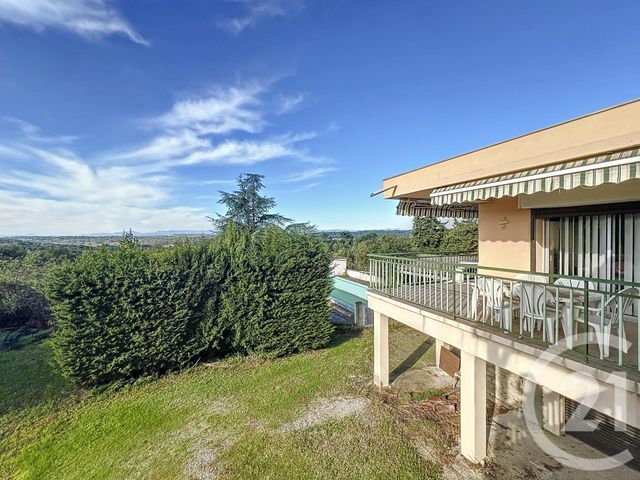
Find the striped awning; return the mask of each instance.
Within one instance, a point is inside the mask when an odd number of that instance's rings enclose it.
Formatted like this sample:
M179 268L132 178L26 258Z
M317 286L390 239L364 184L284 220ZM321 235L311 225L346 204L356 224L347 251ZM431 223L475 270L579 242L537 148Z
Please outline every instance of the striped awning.
M593 187L607 183L620 183L627 180L640 178L640 149L636 149L583 159L561 164L463 183L435 189L430 195L432 204L442 206L504 197L572 189L579 187Z
M473 204L433 205L429 199L425 199L415 200L409 199L400 201L397 207L397 215L425 217L436 217L459 218L471 219L478 217L478 206Z

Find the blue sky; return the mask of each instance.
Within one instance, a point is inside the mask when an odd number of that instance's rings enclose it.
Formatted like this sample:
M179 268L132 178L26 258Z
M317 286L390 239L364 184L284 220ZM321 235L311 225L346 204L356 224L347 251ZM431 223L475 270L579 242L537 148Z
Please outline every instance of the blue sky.
M298 221L310 221L324 229L404 228L411 219L394 216L395 202L369 197L383 178L463 152L640 96L640 32L632 23L640 14L639 2L551 1L523 2L504 1L192 0L0 0L0 234L65 234L118 231L128 227L138 231L209 228L205 217L221 211L217 191L233 189L233 179L243 171L265 174L268 194L277 197L279 212Z

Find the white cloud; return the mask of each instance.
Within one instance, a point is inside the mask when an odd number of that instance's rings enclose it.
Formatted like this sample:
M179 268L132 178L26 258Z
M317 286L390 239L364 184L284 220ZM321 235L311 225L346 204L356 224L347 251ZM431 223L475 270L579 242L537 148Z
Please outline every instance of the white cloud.
M24 139L38 143L53 144L69 144L74 142L78 137L67 135L50 136L42 134L41 130L38 126L15 117L3 116L0 119L5 125L18 129Z
M85 160L66 150L47 150L24 146L21 151L30 158L29 165L33 170L0 171L0 235L9 235L33 233L54 235L119 231L130 227L141 231L172 229L178 226L185 229L207 229L206 211L198 208L173 205L171 184L176 180L170 176L145 173L136 168L121 166L111 166L103 168L93 168Z
M258 22L278 17L285 17L303 10L306 6L306 0L235 0L235 2L241 5L242 14L218 22L218 26L234 34L239 34L247 28L255 26Z
M218 88L211 91L204 97L192 97L183 99L175 103L170 111L157 117L150 119L146 122L152 126L175 129L180 128L189 128L200 134L226 134L236 131L255 133L260 132L264 125L264 114L260 108L261 103L260 96L265 92L266 86L254 84L240 87Z
M280 177L282 183L305 182L308 189L314 185L310 181L336 171L335 167L325 165L328 160L310 155L304 143L316 137L316 132L292 132L276 135L265 135L263 131L270 127L269 116L282 114L282 97L276 98L266 88L253 85L212 90L202 97L193 96L177 101L167 112L142 122L141 135L151 136L145 144L125 151L100 153L87 157L78 154L71 136L47 136L36 126L22 120L1 118L7 127L0 130L0 235L32 233L47 234L70 234L115 231L130 227L137 231L171 229L208 229L205 211L197 206L187 206L207 192L207 186L233 184L234 180L216 179L218 166L248 166L268 161L283 160L281 165L315 163L312 168Z
M296 110L304 101L305 97L302 93L298 93L298 94L286 96L281 96L279 99L279 104L280 102L278 113L282 114L291 112Z
M84 201L64 200L36 197L17 192L7 191L0 188L0 203L3 207L0 211L0 235L21 235L28 234L51 235L69 235L87 233L116 232L131 228L141 231L172 230L177 228L188 230L205 230L211 227L205 217L209 212L203 209L183 206L171 207L141 207L133 205L117 204L103 205Z
M195 151L184 158L179 160L179 165L191 165L204 163L215 164L240 165L252 165L269 160L286 157L292 157L296 156L296 151L290 148L285 144L276 142L264 141L245 141L227 140L211 149Z
M21 159L25 160L29 158L27 154L20 149L13 146L6 145L0 144L0 161L7 159Z
M288 133L258 140L228 138L235 133L257 135L268 125L267 116L272 115L281 115L300 105L304 97L300 95L288 96L278 95L273 98L265 98L269 92L269 84L256 82L239 86L212 89L202 96L190 96L177 101L168 112L141 121L141 126L161 132L148 143L136 149L111 156L111 161L127 159L136 162L153 162L157 169L200 164L252 165L269 160L281 158L295 158L305 161L315 161L304 149L297 149L295 145L317 137L315 132Z
M124 205L151 206L168 199L168 194L161 186L164 178L151 175L141 175L137 170L126 167L93 168L71 152L62 150L54 151L31 148L27 147L24 151L32 154L31 165L39 167L34 171L25 170L4 172L0 173L0 186L26 189L38 195L53 199L83 202L99 205Z
M314 183L310 183L303 186L299 188L292 190L293 193L298 193L307 191L320 185L320 183L316 182Z
M113 160L132 159L151 159L172 158L183 155L198 148L207 148L211 146L209 140L198 136L195 132L186 129L180 131L172 132L168 132L151 140L146 146L111 157Z
M289 183L305 181L313 179L322 177L337 170L337 168L333 167L319 167L315 168L293 173L288 176L284 179L284 182Z
M0 0L0 22L11 23L31 28L40 31L50 28L65 30L90 39L100 38L115 34L124 35L134 42L145 45L149 44L110 4L109 0Z
M227 179L223 180L219 179L214 179L212 180L205 180L201 182L200 183L200 184L205 185L224 185L235 184L237 180L233 179Z

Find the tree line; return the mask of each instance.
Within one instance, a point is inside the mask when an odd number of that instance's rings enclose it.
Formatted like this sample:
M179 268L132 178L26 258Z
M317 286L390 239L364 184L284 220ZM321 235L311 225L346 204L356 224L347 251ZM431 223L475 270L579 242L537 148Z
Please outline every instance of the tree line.
M451 254L477 252L478 246L478 223L474 220L456 220L450 228L436 218L424 217L414 217L411 236L389 235L383 235L371 233L355 237L349 232L342 232L336 238L330 239L327 235L319 234L328 243L333 256L347 257L349 268L362 271L369 271L369 254L412 253L437 254Z

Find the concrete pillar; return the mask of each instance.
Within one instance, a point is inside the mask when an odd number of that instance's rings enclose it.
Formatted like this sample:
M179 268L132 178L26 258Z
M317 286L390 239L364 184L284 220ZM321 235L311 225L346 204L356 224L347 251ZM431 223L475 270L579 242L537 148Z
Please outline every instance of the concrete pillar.
M564 435L565 419L565 398L558 393L543 387L542 388L542 425L544 429L558 436Z
M356 303L355 301L354 314L354 318L355 322L354 322L356 326L364 326L364 315L363 313L364 311L362 302L357 301Z
M461 369L460 374L461 378L460 391L461 425L461 454L473 462L481 462L487 455L487 443L486 384L486 362L477 356L461 351Z
M383 387L389 385L389 354L388 325L389 321L388 317L374 310L374 382L376 386Z

